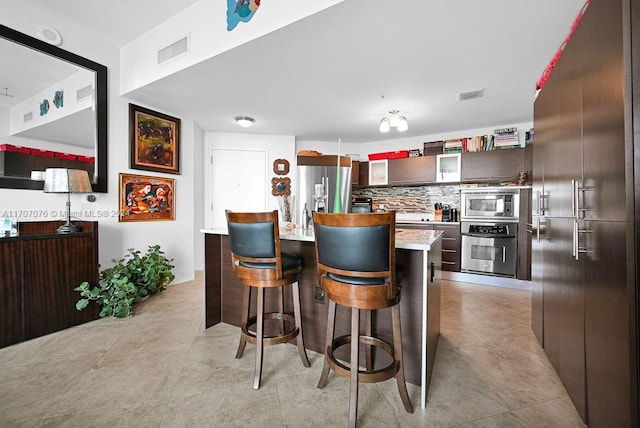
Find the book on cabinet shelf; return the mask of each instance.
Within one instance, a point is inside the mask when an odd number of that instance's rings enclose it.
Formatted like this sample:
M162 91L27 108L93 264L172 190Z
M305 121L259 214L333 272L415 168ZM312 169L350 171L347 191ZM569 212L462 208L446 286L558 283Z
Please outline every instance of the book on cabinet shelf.
M483 151L488 151L500 149L515 148L520 146L517 128L495 129L494 134L460 138L455 138L444 140L444 153L463 153Z

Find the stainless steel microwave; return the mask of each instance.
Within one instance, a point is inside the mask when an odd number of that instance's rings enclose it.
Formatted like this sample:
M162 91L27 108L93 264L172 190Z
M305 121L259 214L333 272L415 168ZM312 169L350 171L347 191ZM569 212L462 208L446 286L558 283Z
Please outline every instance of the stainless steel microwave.
M511 190L505 189L475 191L461 191L461 220L472 219L498 219L502 221L508 220L517 221L519 214L519 192L516 188Z

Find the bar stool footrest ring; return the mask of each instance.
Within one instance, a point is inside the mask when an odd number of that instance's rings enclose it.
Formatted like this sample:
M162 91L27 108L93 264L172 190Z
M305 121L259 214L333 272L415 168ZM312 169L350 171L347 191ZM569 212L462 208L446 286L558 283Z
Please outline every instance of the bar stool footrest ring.
M399 362L395 360L393 347L387 342L375 337L360 335L359 340L360 344L370 345L383 350L392 357L393 361L385 367L374 370L358 369L358 380L362 383L374 383L384 381L394 377L398 373L399 367ZM351 344L351 335L344 335L334 339L331 346L327 348L326 353L330 367L334 370L336 374L348 379L350 376L350 367L337 360L334 356L334 352L340 347Z
M263 345L273 345L288 342L298 336L299 332L298 328L294 326L292 329L281 334L270 336L263 336ZM242 324L241 329L241 335L245 341L255 345L257 340L255 332L249 330L249 327L257 325L257 317L252 315L247 322ZM264 321L271 320L280 320L289 322L292 326L296 323L293 315L288 313L273 312L264 313Z

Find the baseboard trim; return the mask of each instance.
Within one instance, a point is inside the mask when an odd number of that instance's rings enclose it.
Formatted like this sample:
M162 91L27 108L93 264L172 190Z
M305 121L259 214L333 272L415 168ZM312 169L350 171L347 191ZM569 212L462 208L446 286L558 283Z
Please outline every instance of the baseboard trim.
M530 281L512 278L508 278L488 275L482 275L459 272L442 271L442 279L460 282L465 282L483 285L500 287L527 290L532 290L532 286Z

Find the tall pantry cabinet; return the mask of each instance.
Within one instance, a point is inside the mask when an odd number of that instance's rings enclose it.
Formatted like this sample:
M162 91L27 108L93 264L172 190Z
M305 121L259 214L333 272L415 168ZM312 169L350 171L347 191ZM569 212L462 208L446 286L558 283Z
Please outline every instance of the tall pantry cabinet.
M638 283L638 188L640 161L640 0L592 0L552 74L535 102L534 115L535 138L533 157L533 223L535 234L532 245L532 327L583 420L591 427L619 427L638 426Z

